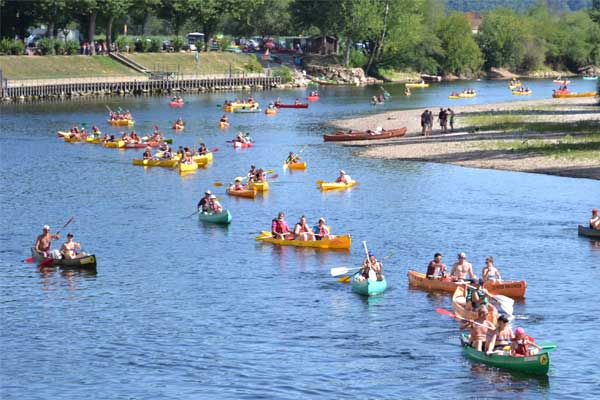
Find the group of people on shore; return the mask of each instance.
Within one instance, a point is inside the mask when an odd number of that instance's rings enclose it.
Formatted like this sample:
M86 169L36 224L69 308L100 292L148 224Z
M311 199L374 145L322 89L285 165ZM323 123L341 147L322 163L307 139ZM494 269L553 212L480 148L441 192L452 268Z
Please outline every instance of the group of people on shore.
M84 252L80 252L81 246L80 244L74 241L74 236L71 232L67 234L67 241L61 245L60 250L51 251L51 246L52 240L59 240L60 236L59 233L51 233L49 225L44 225L43 228L42 234L38 235L33 249L41 256L45 258L53 258L76 259L84 257L88 254Z
M291 230L285 218L284 212L279 212L276 218L273 218L271 226L271 233L274 239L293 240L299 240L303 241L329 239L334 238L329 229L324 218L320 217L316 225L309 227L306 217L303 214L295 225L293 230Z
M445 109L440 107L440 111L438 114L438 119L441 130L442 133L453 132L454 130L455 112L450 108ZM427 136L431 135L433 128L434 120L434 116L432 111L427 109L421 114L420 121L422 129L422 135ZM450 129L447 128L449 124Z

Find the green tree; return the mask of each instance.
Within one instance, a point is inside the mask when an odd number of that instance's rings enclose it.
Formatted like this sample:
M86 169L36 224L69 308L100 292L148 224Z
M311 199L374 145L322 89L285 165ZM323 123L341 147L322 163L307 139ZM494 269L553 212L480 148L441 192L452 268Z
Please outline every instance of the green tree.
M195 16L198 12L200 4L206 5L205 8L211 8L216 1L212 0L162 0L160 4L157 8L158 16L170 23L173 33L177 36L181 34L181 29L185 22Z
M368 37L369 32L377 17L376 12L377 8L374 4L375 0L339 0L339 19L340 17L339 33L344 37L345 41L344 63L347 67L350 62L350 55L353 43L358 42Z
M461 74L469 72L473 73L479 71L483 64L483 56L478 46L473 37L470 24L465 15L461 13L453 13L443 20L442 20L436 31L438 37L445 52L444 56L440 62L442 71L457 74Z
M47 31L46 35L50 38L54 38L55 36L56 29L60 27L64 27L67 23L70 16L66 12L67 7L66 0L40 0L33 3L33 7L37 16L37 21L46 25L47 27Z
M513 11L508 9L498 9L485 13L478 37L480 46L485 58L485 64L486 68L497 67L507 67L513 69L517 69L522 63L525 51L524 43L526 34L522 19Z
M0 3L0 36L10 38L15 38L16 35L18 38L23 39L27 36L27 29L32 26L37 16L35 8L31 7L31 3L25 2L18 0L2 0Z
M90 50L92 54L95 54L94 36L96 31L96 22L101 4L96 0L79 0L71 6L72 11L76 16L80 18L80 23L82 27L87 25L87 39L90 44Z
M600 25L600 0L593 0L592 5L589 11L591 19L595 22Z
M331 1L309 0L293 0L290 4L290 11L294 25L306 31L312 29L316 29L323 38L323 43L326 43L326 36L331 35L337 35L340 21L340 9L337 2Z
M108 44L112 43L112 37L113 23L117 20L126 16L129 11L133 5L132 0L103 0L101 11L106 24L106 40Z

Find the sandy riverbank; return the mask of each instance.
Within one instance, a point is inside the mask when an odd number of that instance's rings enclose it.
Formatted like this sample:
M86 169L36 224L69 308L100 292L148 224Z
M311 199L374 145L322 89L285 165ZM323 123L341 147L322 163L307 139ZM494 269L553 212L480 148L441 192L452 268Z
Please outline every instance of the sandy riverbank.
M380 126L386 129L407 126L407 137L379 142L344 142L345 145L366 148L356 154L367 157L445 163L470 167L518 171L584 178L600 179L600 153L596 136L591 139L590 134L600 134L600 108L594 98L576 98L572 99L550 99L455 107L456 118L455 123L456 132L442 134L438 127L429 138L421 136L420 117L423 109L394 111L353 119L335 121L331 124L344 129L368 130ZM572 153L563 147L570 145L576 150ZM529 141L534 141L536 146L527 147ZM435 116L440 108L431 108ZM575 137L575 143L570 143L571 137Z

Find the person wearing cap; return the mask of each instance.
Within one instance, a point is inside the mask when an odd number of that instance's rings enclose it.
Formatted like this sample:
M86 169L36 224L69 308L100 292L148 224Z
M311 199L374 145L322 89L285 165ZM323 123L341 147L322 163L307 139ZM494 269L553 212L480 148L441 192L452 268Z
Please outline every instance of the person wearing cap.
M272 220L272 234L275 239L289 239L287 238L293 239L293 236L290 231L288 223L285 220L285 215L283 212L279 212L277 217Z
M153 158L152 151L150 146L147 146L143 154L143 159L145 160L149 160Z
M369 250L368 254L363 261L363 263L359 272L360 275L357 278L358 281L363 281L367 279L380 281L383 280L382 267L383 269L382 263L378 261L373 253Z
M199 201L197 205L197 210L198 212L203 211L201 212L207 213L210 209L210 197L212 194L210 190L206 190L204 196Z
M460 328L461 330L470 327L470 336L469 341L471 346L480 352L484 350L483 347L484 344L487 340L487 333L491 330L495 330L495 326L490 322L488 320L488 310L482 306L477 312L477 318L473 321L464 321Z
M317 225L313 227L314 237L315 235L316 240L329 239L330 239L334 238L334 236L330 234L329 228L327 227L325 219L322 216L318 221Z
M223 211L223 207L222 206L215 195L210 195L209 202L209 207L212 213L219 213Z
M494 265L493 261L494 261L492 256L488 256L486 259L486 264L482 271L482 277L485 282L489 281L494 282L501 283L501 276L499 271Z
M315 236L313 232L309 227L307 223L306 216L302 215L299 220L296 224L294 230L294 239L300 240L302 241L315 240Z
M514 335L510 326L508 317L502 313L498 318L497 322L497 326L489 341L488 341L486 354L490 355L493 353L504 354L504 348L511 345Z
M40 234L37 238L34 246L34 250L38 253L45 257L49 257L51 249L51 241L60 239L60 235L57 233L54 234L50 233L50 228L48 225L44 225L42 234Z
M458 254L458 261L453 264L451 271L451 276L454 281L458 281L459 280L463 281L467 279L467 274L469 277L469 279L473 279L477 278L473 272L472 265L466 259L466 254L462 252Z
M511 345L511 356L527 356L537 354L537 351L543 349L534 342L533 338L527 335L522 327L517 327L515 330ZM534 346L537 350L530 350L529 346Z
M446 275L447 269L446 265L442 261L442 254L438 252L439 253L435 253L434 258L428 265L426 275L427 279L434 279L442 277Z
M595 208L593 208L592 211L592 216L589 222L589 227L592 229L600 230L600 217L598 214L598 210Z
M344 170L340 170L340 174L336 180L336 182L340 183L344 183L346 184L351 182L352 181L349 175L346 174Z
M77 253L75 249L81 249L81 245L73 240L73 234L68 232L67 236L67 240L61 247L60 252L64 259L76 259L84 257L87 255L85 252Z
M230 190L235 190L237 191L244 190L246 189L242 183L242 179L238 177L238 178L235 179L235 183L234 184L230 186Z

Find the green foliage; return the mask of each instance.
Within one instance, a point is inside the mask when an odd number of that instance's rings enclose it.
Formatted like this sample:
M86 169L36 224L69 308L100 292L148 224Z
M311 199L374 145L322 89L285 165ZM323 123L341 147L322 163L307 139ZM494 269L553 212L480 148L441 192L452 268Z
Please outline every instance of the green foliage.
M6 39L0 39L0 55L23 55L25 47L23 42L18 40L12 39Z
M171 44L174 50L174 51L178 52L181 50L185 43L184 39L180 36L176 36L171 40Z
M359 50L353 49L350 51L349 62L349 66L353 68L361 68L365 66L368 61L368 56L363 52Z
M255 54L251 54L247 57L249 58L247 62L246 62L244 66L244 70L248 72L260 72L264 71L262 66L258 60Z
M62 40L55 39L53 45L54 53L57 55L64 55L65 53L65 42Z
M71 55L75 55L79 53L80 45L79 47L79 42L75 40L67 40L65 47L65 50L66 54Z
M40 39L39 46L42 55L50 55L54 54L54 50L55 40L47 37Z
M526 35L526 31L523 22L514 11L507 9L500 9L488 12L484 16L484 21L480 28L480 32L478 37L480 46L485 57L486 67L505 67L515 69L520 66L523 60L525 51L524 42Z
M277 77L281 77L283 83L288 83L292 81L293 77L291 70L286 66L282 66L273 69L273 76Z
M148 51L151 52L160 52L162 47L162 44L160 40L156 38L152 38L150 42Z
M445 72L450 72L455 74L474 73L480 70L483 64L483 56L473 37L470 25L464 14L454 13L442 20L436 31L438 37L445 52L444 56L440 59L441 69Z
M146 37L142 36L135 43L135 51L144 53L149 51L151 43L150 42Z
M131 38L127 36L119 36L115 41L116 44L120 52L126 52L127 45L129 48L131 52L135 47L135 43L132 38Z

